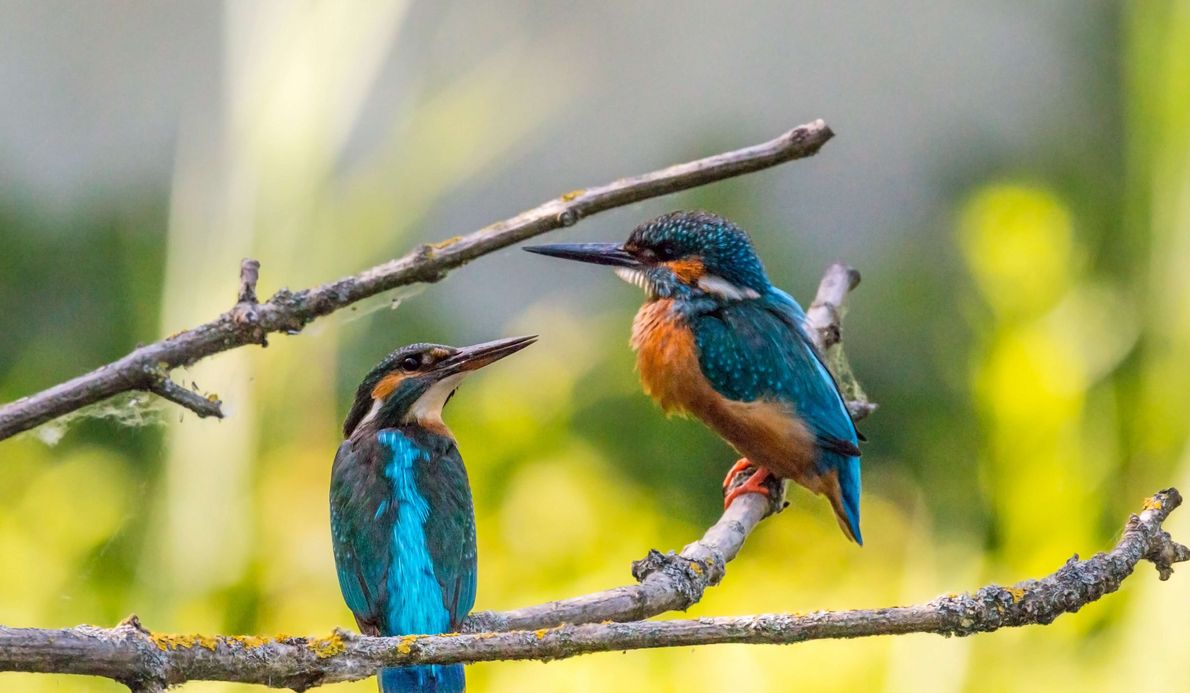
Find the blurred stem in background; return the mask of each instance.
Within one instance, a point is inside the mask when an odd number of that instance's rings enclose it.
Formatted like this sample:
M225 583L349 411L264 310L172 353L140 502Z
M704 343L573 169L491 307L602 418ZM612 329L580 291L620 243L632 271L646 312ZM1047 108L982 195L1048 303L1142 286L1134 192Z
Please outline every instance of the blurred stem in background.
M1136 496L1147 483L1190 483L1190 452L1187 448L1190 391L1190 85L1190 2L1130 2L1124 15L1127 168L1115 176L1125 188L1121 222L1100 239L1088 232L1084 209L1073 206L1060 189L1027 178L991 184L974 191L962 210L959 241L988 314L978 333L972 385L988 440L980 470L994 515L992 541L1000 574L1030 574L1074 547L1102 544L1103 518L1119 512L1121 499ZM1172 661L1190 640L1190 627L1180 618L1154 642L1151 614L1190 596L1186 586L1160 591L1142 584L1125 599L1037 635L979 641L980 665L971 680L1000 676L1006 686L1013 676L987 666L1008 656L1015 640L1029 638L1039 656L1055 662L1040 680L1067 684L1078 666L1067 656L1073 643L1103 652L1104 669L1120 688L1142 676L1151 685L1184 686L1175 670L1152 669L1146 662L1163 661L1153 648L1167 649ZM1096 635L1096 628L1114 612L1124 611L1131 626ZM1057 512L1062 506L1087 508L1085 515Z
M1134 290L1140 299L1134 309L1144 321L1144 332L1135 367L1120 393L1121 411L1127 414L1129 446L1119 486L1133 492L1151 478L1185 487L1190 484L1190 226L1190 48L1190 3L1174 0L1152 2L1130 1L1125 33L1125 62L1128 85L1128 207L1121 241L1122 251L1137 259L1133 276L1141 278ZM1161 613L1178 614L1190 600L1190 585L1178 585L1164 594L1147 584L1136 590L1123 625L1125 645L1118 656L1128 665L1115 668L1112 684L1122 687L1142 676L1148 685L1178 689L1187 686L1182 667L1153 667L1154 662L1184 662L1190 650L1190 622L1180 617L1162 619L1161 637L1153 637L1154 622L1147 614ZM1172 533L1190 528L1183 518L1166 529Z
M292 278L329 271L316 217L318 202L374 77L399 26L401 2L379 2L356 8L332 3L230 3L225 4L225 75L222 120L211 123L189 122L182 132L170 223L162 325L166 333L203 321L227 307L230 271L243 256L265 257L266 276ZM225 421L171 421L167 438L164 493L157 495L156 550L146 553L146 574L159 586L156 603L169 604L167 620L213 628L254 626L254 619L241 608L232 624L219 616L232 613L209 599L212 592L230 591L247 578L254 544L266 540L268 526L259 524L252 505L259 453L284 441L302 447L304 434L319 431L307 422L335 420L333 373L324 368L298 368L287 344L271 349L269 370L279 378L257 380L256 354L244 350L195 366L189 378L220 385L222 398L235 403L236 412ZM282 393L290 400L306 404L289 415L306 425L269 430L269 441L259 441L260 421L272 398ZM334 363L335 339L304 340L299 349L307 364ZM360 261L359 253L344 253L346 262ZM369 244L346 244L362 250Z
M1190 360L1190 49L1190 2L1133 2L1128 30L1129 124L1129 208L1124 233L1140 264L1138 276L1145 279L1135 287L1141 299L1137 308L1145 321L1146 332L1140 353L1142 367L1137 402L1138 416L1133 417L1133 462L1140 470L1169 469L1184 452L1190 425L1190 370L1186 367Z
M248 255L262 260L262 296L282 283L295 286L317 283L376 262L407 245L420 219L455 185L484 172L555 106L545 102L526 108L511 132L484 131L485 114L498 107L513 78L512 53L497 54L460 77L425 93L405 93L389 128L364 151L350 151L351 135L385 58L397 45L406 8L404 3L226 3L226 73L223 120L211 123L186 122L173 193L163 323L166 334L226 309L239 259ZM319 323L298 339L274 339L267 352L244 350L199 365L186 377L221 387L220 395L236 408L225 421L173 420L169 426L164 488L156 503L154 529L141 573L155 589L138 608L166 628L203 628L235 632L309 629L311 624L347 623L328 556L325 483L342 413L337 401L339 347L345 331ZM424 337L386 325L386 350Z

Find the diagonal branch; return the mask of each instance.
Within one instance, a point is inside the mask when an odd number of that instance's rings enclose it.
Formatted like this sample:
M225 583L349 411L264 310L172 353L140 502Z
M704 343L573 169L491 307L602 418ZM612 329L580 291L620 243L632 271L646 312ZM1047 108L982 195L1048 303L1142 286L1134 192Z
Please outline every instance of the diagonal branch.
M344 278L310 289L294 292L282 289L265 303L256 304L254 288L259 265L243 265L239 301L233 309L207 323L137 349L117 361L43 391L0 407L0 440L96 402L130 390L159 391L165 374L214 354L250 344L266 345L267 334L278 332L296 333L311 321L369 297L404 285L442 280L449 271L482 256L537 235L574 224L592 214L771 167L814 154L834 135L822 119L793 129L774 140L587 189L572 191L516 216L465 235L436 244L422 246L404 256Z
M120 680L136 690L153 690L190 680L236 681L302 690L316 685L365 678L384 666L522 659L559 659L594 652L731 643L793 644L803 641L917 633L963 636L1032 624L1045 624L1115 591L1141 560L1153 561L1163 580L1169 577L1172 563L1190 560L1190 550L1172 541L1161 525L1182 500L1176 489L1167 489L1146 500L1142 513L1130 517L1115 548L1084 561L1074 557L1052 575L1006 587L991 585L970 594L944 596L924 604L878 609L647 622L567 625L549 629L385 638L359 636L340 631L323 638L277 638L149 634L133 617L112 630L85 626L60 630L0 627L0 671L88 674Z
M642 620L668 611L685 610L699 601L707 588L717 585L724 576L727 563L736 557L750 533L772 510L769 499L756 493L738 497L701 539L688 545L678 554L653 550L643 559L634 563L632 571L639 584L618 587L595 593L504 612L477 612L468 617L461 629L466 632L531 630L569 624L634 621Z

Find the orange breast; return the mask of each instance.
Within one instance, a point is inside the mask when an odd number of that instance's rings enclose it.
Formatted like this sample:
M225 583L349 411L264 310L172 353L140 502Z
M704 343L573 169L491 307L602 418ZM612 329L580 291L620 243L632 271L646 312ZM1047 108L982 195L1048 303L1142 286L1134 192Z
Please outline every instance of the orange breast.
M741 402L729 400L717 393L702 373L692 331L672 311L672 299L648 301L639 311L634 322L631 344L637 355L637 366L644 389L668 413L693 414L753 462L769 468L780 476L794 479L816 491L820 484L812 470L816 452L812 436L792 409L778 402L764 400Z
M705 381L701 374L692 332L672 314L673 299L661 299L644 303L634 321L631 345L637 355L637 366L645 392L656 400L666 412L688 412L699 394L696 381Z

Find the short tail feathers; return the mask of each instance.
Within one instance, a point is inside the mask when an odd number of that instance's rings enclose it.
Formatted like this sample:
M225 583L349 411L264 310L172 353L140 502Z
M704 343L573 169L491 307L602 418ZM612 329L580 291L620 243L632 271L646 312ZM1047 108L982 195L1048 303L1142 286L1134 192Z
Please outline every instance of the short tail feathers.
M463 693L465 686L464 666L460 664L452 665L426 665L385 668L379 674L380 693Z
M861 493L860 458L822 450L822 461L826 468L836 472L838 485L837 489L828 486L827 496L833 507L839 525L847 537L862 546L863 542L860 526L860 509L859 505Z

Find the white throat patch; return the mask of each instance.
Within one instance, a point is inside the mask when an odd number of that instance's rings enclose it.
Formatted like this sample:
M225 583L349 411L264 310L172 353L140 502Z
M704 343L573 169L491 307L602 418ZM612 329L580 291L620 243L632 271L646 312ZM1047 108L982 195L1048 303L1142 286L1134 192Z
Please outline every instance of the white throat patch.
M404 421L409 422L416 422L423 425L428 424L434 424L444 426L442 419L442 411L450 395L458 386L468 373L461 372L438 381L416 400L406 415Z
M698 280L698 287L706 293L729 300L759 299L759 293L750 288L738 286L723 278L716 275L706 274Z
M629 267L616 267L613 272L620 278L628 283L632 284L639 287L649 294L653 294L653 288L651 283L645 273L641 270Z

